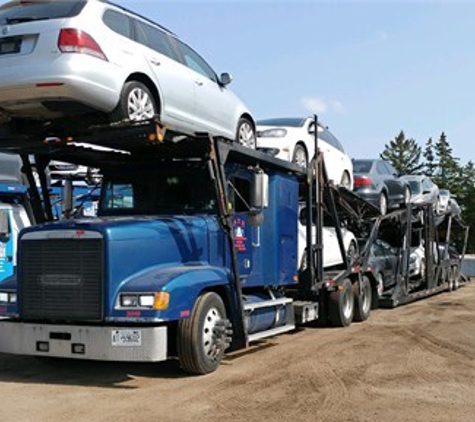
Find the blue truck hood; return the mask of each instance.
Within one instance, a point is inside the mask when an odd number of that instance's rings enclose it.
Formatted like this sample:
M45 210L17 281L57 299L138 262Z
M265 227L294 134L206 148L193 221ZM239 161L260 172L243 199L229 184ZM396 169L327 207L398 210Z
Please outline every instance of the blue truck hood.
M91 231L100 233L104 240L105 264L105 283L106 315L112 316L116 314L114 307L118 292L132 292L157 291L165 289L188 268L207 268L222 267L225 259L224 237L215 216L201 216L137 217L112 217L77 220L66 222L50 223L29 228L23 231L19 237L24 237L26 233L71 230L79 233Z

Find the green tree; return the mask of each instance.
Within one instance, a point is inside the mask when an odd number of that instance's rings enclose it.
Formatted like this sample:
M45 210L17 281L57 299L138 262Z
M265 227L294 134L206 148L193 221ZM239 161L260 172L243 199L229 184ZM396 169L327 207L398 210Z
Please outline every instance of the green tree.
M435 182L438 184L439 188L443 188L451 190L452 193L457 193L460 189L463 177L461 177L462 169L459 164L459 159L453 157L453 151L447 139L446 133L442 132L438 141L435 145L435 149L437 158L437 170L433 176Z
M424 166L426 175L432 178L435 174L438 166L436 160L433 141L430 137L426 143L425 150L423 154L425 161Z
M400 174L419 174L423 171L424 165L421 161L422 149L416 142L414 139L407 139L402 129L398 136L385 145L385 149L381 155L381 157L391 163Z

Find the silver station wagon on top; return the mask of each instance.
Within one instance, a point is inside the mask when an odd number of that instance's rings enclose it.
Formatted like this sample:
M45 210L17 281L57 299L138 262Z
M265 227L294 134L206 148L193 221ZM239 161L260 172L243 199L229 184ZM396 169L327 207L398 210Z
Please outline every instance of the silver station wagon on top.
M157 116L170 129L189 134L204 132L234 140L251 147L255 147L255 124L248 109L227 87L232 78L226 72L218 76L202 57L165 28L124 8L102 0L79 0L59 1L31 0L27 1L15 0L4 4L0 9L0 111L5 118L50 120L82 113L107 113L112 122L126 118L139 121Z

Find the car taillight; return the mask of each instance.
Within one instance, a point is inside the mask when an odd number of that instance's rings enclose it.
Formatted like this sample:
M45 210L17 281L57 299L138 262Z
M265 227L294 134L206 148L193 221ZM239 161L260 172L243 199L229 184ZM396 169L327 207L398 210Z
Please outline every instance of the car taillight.
M363 176L359 177L357 176L355 177L354 178L354 187L370 187L372 183L371 178L367 176Z
M97 42L87 33L81 30L67 28L69 29L61 29L58 40L58 47L62 53L76 53L87 54L107 61L107 58Z

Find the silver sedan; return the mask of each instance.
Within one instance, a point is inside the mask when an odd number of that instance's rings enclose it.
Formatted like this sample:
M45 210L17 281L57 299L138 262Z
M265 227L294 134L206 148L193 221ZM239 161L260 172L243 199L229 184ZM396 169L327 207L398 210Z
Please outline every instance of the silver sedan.
M4 118L48 120L84 113L106 113L111 120L143 120L158 116L169 129L189 134L204 132L234 140L251 147L255 147L255 123L246 106L227 88L232 79L226 72L218 76L205 60L190 47L165 28L126 9L101 0L70 1L11 1L0 7L0 112Z

